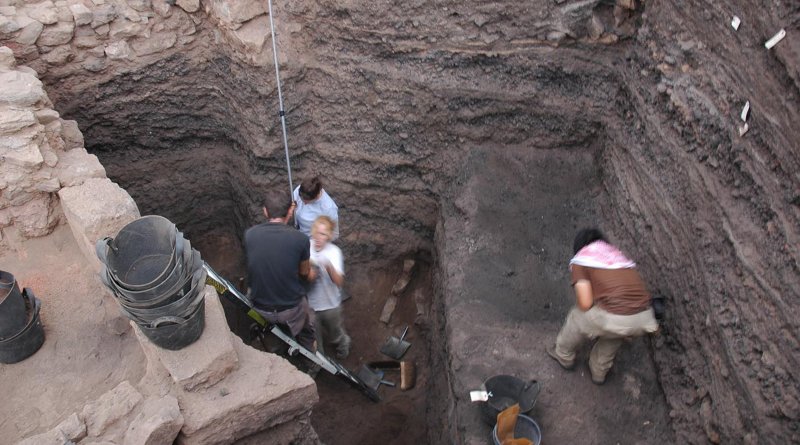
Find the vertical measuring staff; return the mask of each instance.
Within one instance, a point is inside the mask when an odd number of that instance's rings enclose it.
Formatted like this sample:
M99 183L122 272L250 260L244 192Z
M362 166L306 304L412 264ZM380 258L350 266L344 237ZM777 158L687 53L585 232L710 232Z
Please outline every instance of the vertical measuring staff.
M273 54L279 101L279 114L281 122L283 139L289 183L290 193L291 197L293 193L293 186L291 168L288 147L287 134L285 120L285 111L282 97L281 82L279 73L279 69L275 34L273 18L272 5L271 0L268 0L268 9L272 40Z

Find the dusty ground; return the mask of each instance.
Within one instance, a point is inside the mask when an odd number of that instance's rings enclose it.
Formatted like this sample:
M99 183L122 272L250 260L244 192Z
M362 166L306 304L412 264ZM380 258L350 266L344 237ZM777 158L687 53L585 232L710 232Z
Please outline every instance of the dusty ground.
M24 361L10 365L0 365L0 391L3 395L3 401L0 405L0 435L3 443L14 443L21 438L47 430L124 380L138 382L144 373L144 356L127 320L120 317L117 303L108 295L96 274L87 264L68 226L62 224L50 236L25 242L21 250L4 252L0 258L0 267L13 273L21 286L30 287L42 302L41 316L45 332L45 342L39 351Z

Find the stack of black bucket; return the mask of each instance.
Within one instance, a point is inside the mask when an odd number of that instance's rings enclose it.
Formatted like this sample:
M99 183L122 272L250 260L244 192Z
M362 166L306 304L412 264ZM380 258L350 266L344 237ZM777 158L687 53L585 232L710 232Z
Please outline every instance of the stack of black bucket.
M0 363L10 364L19 362L34 354L40 348L44 341L44 332L40 318L41 301L36 298L31 290L26 287L21 293L15 278L11 273L0 271Z
M98 241L96 247L97 256L104 265L101 275L102 282L112 291L125 315L136 323L144 334L155 344L165 349L178 350L192 343L201 336L204 326L204 292L206 272L199 252L191 248L190 244L169 220L160 216L152 215L140 218L124 226L115 238L105 238Z

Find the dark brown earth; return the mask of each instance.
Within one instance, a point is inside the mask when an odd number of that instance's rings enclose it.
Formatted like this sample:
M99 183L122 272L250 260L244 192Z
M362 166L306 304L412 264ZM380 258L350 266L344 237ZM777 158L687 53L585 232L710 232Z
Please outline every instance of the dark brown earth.
M346 311L360 350L353 354L368 360L369 340L387 333L374 317L400 259L412 256L430 258L433 289L430 328L421 335L431 347L430 376L415 396L425 400L424 419L413 398L396 391L377 410L322 376L315 425L325 441L382 439L426 428L427 443L487 443L489 431L466 396L491 374L509 373L542 381L545 388L533 413L543 428L547 443L800 443L800 323L797 319L800 243L800 6L795 1L646 1L619 24L608 2L535 2L293 2L277 5L278 26L299 25L301 30L279 34L292 159L297 179L321 172L342 210L344 252L356 269L372 275L353 282L375 292L356 292ZM272 71L248 66L212 43L210 32L193 49L145 66L88 78L52 71L43 78L59 112L78 121L90 148L146 212L172 218L194 241L208 234L233 240L258 219L258 194L267 187L287 187ZM571 303L565 267L574 230L585 224L598 224L636 260L652 292L666 297L668 312L661 335L626 345L605 387L593 387L581 366L575 373L563 372L543 354ZM739 112L748 99L752 107L748 134L738 136ZM788 37L768 52L762 43L783 27ZM743 19L736 33L728 23L734 13ZM220 247L228 262L237 256ZM606 34L592 39L598 27Z

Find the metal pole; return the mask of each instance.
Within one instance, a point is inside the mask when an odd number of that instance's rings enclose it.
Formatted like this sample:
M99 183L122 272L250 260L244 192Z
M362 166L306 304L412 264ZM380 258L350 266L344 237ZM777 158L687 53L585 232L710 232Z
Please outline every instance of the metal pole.
M279 109L279 114L281 121L283 139L290 191L290 196L292 196L294 187L293 186L291 168L288 147L287 134L285 120L285 111L282 97L281 82L279 72L279 67L278 60L272 8L272 4L271 0L268 0L268 9L271 33L276 78L280 111Z

